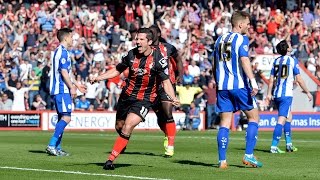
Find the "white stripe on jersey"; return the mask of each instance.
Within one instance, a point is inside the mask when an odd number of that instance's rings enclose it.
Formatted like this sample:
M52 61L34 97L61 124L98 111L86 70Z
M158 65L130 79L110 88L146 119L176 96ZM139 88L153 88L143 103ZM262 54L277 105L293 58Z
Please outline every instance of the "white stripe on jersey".
M240 61L236 61L238 69L237 74L237 76L239 80L238 85L240 88L245 87L244 82L244 80L240 72L240 67L239 69L240 65L239 62L241 62L241 59ZM238 35L238 38L236 42L235 48L238 52L240 48L240 47L244 40L243 36ZM239 59L240 58L238 53L235 55L237 55L237 59ZM248 81L248 78L244 79L247 81ZM242 65L241 66L242 68Z
M218 84L218 90L229 90L236 89L245 88L247 83L243 82L248 80L243 72L241 64L239 64L240 60L240 47L247 46L248 41L249 40L245 41L244 36L238 33L234 33L230 32L221 36L216 42L215 47L215 51L217 51L218 59L216 56L215 62L213 62L217 64L216 69L216 73L219 77L216 80ZM229 59L225 59L222 54L228 52L226 51L230 51L230 55ZM228 38L227 42L224 41Z
M59 45L56 49L54 53L54 57L51 60L50 80L50 94L53 95L64 93L70 93L69 89L65 83L61 74L59 71L59 65L61 60L64 59L64 63L71 63L71 62L70 56L68 51L61 45ZM70 65L68 70L69 72L69 77L70 76L72 72L71 69L71 64ZM62 57L62 56L66 54L66 57Z
M284 97L292 97L293 95L293 88L294 76L294 72L293 72L296 65L295 59L289 56L281 56L275 60L273 66L274 75L275 81L275 86L274 90L273 95L275 98ZM280 63L281 59L283 59L282 65L280 70ZM278 67L278 70L274 70L277 69L274 67ZM280 81L279 79L280 77Z

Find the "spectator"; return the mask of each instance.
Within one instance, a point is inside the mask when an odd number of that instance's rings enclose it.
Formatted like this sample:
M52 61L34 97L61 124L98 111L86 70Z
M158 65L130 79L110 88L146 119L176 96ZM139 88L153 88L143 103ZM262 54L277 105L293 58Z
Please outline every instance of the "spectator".
M186 127L186 129L191 130L197 130L199 129L200 121L201 123L200 116L200 109L197 107L196 106L194 102L191 102L190 107L187 118Z
M86 99L87 98L83 95L81 95L79 102L78 100L75 106L75 110L77 110L84 111L89 109L90 105L90 101Z
M33 84L30 85L32 86L26 87L22 87L22 83L19 81L17 82L16 87L12 87L8 85L8 77L5 81L8 89L9 90L14 94L14 100L12 106L12 110L15 111L24 111L26 110L25 101L25 93L29 91L33 86Z
M313 53L310 53L307 63L307 69L314 75L315 75L316 69L316 60Z
M13 109L12 108L13 103L11 99L9 99L7 94L3 93L0 99L0 110L5 110L9 111Z
M210 83L209 81L208 87L204 89L204 94L207 101L206 102L207 121L207 128L210 129L214 129L217 127L214 125L218 123L216 121L218 117L218 113L216 111L216 88L215 84L211 81Z
M188 70L186 70L184 71L183 80L183 84L192 84L194 80L194 77L191 75L190 75Z
M176 86L178 95L179 93L179 98L181 105L182 110L183 110L187 115L189 110L188 110L191 103L195 99L195 95L198 94L196 97L197 98L201 97L204 94L200 94L202 93L202 89L199 87L191 87L190 84L186 84L186 86Z
M188 67L188 70L191 76L194 77L199 77L200 75L200 68L197 66L195 61L193 59Z
M87 93L85 95L86 99L91 103L89 104L93 104L94 106L95 102L98 92L98 88L99 84L97 83L92 84L88 82L86 83L87 89ZM94 75L90 74L89 77Z
M41 94L37 94L36 96L35 94L32 105L31 110L45 110L46 108L46 102L44 101L43 100L40 95Z
M28 96L29 94L29 105L32 105L35 100L38 100L34 97L39 94L40 80L41 79L37 76L36 75L34 70L32 70L28 80L28 86L34 85L30 88L29 92Z
M147 28L154 24L154 12L156 7L155 6L155 0L151 0L151 7L150 5L146 5L144 8L143 3L143 2L144 1L140 0L139 6L142 13L143 27L147 27Z

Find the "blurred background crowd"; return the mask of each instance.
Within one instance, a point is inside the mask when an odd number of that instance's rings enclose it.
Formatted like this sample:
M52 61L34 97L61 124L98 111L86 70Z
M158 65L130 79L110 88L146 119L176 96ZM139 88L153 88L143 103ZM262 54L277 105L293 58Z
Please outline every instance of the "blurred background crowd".
M255 62L255 57L260 54L274 54L276 44L283 39L289 40L293 48L292 55L299 59L316 78L320 79L320 7L317 0L240 0L236 2L228 0L152 0L148 1L138 0L127 1L121 0L116 1L72 0L43 1L39 0L0 0L0 110L34 110L55 109L49 94L49 74L53 52L59 43L56 37L57 30L63 27L70 27L73 31L73 46L69 48L73 64L72 71L75 79L79 82L87 85L88 91L85 95L78 91L78 95L74 102L74 110L105 110L112 111L116 109L116 104L125 75L120 76L98 84L88 84L88 78L109 70L120 62L123 55L135 45L133 38L137 29L155 24L159 26L162 32L162 37L177 48L182 58L185 69L183 79L177 89L182 106L181 110L186 111L191 122L196 122L199 117L199 111L205 109L207 113L207 128L213 128L217 118L215 111L216 97L214 85L211 81L213 45L218 36L231 30L230 17L235 10L244 10L251 14L251 25L248 35L250 42L250 56L257 81L262 86L261 72L258 68L259 64ZM257 96L260 110L264 111L274 109L265 104L263 88ZM316 99L315 107L320 107L320 93Z

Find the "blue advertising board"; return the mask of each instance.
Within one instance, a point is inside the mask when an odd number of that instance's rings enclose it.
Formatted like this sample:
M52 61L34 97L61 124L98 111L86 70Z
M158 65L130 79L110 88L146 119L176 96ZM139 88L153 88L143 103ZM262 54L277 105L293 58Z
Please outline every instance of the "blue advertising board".
M305 131L312 130L320 130L320 113L293 113L292 128L298 130L307 130ZM259 114L260 116L259 128L262 130L273 130L277 123L278 118L278 114L276 112L274 113L263 113L263 112ZM237 127L238 123L240 119L240 115L238 113L234 115L234 127Z

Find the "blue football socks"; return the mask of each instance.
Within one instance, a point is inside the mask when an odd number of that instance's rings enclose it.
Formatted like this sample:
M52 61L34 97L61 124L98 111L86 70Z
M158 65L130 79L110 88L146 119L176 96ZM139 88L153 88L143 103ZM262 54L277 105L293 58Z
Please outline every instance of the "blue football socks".
M282 133L282 129L283 125L279 124L278 123L275 127L273 134L273 136L272 145L270 146L277 147L278 144L280 139L281 139Z
M62 133L58 139L58 141L56 143L56 148L57 150L61 150L62 149L61 146L61 142L63 135L63 131Z
M226 159L226 154L228 146L229 136L229 129L225 127L220 127L217 135L217 140L219 156L219 161L227 160Z
M56 124L56 126L55 131L51 139L50 138L49 146L57 147L56 146L58 141L61 136L62 139L62 135L64 131L64 130L68 123L62 119ZM61 138L59 143L60 144L61 142Z
M286 123L284 125L284 131L286 144L292 144L291 135L291 122L287 122L286 120Z
M258 124L255 122L249 122L248 125L248 127L246 131L246 147L245 154L248 155L253 155L254 150L257 140L258 128Z

